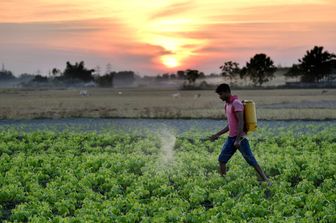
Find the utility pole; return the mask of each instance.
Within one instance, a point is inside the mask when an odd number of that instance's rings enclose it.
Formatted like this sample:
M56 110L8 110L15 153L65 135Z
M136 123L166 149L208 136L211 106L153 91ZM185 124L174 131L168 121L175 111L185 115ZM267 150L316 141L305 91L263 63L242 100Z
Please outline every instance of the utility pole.
M106 66L106 74L110 74L112 70L112 66L109 62Z
M95 70L95 74L98 76L100 76L101 70L100 66L98 65L93 69Z

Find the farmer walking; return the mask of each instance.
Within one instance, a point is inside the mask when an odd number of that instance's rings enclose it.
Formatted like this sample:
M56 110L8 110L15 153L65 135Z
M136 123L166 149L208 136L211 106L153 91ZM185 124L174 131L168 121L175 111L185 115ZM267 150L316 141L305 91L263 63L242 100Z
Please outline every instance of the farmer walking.
M223 83L219 85L216 90L216 92L221 100L225 101L225 112L227 119L227 126L221 130L217 133L208 138L212 141L216 141L219 137L229 131L229 135L223 146L220 154L218 158L219 164L219 171L222 177L225 175L227 170L226 165L227 163L237 150L238 149L243 156L247 163L253 167L256 171L262 181L269 181L265 174L261 168L258 164L250 148L250 147L246 132L244 132L244 107L243 103L239 100L237 96L231 95L231 90L228 84Z

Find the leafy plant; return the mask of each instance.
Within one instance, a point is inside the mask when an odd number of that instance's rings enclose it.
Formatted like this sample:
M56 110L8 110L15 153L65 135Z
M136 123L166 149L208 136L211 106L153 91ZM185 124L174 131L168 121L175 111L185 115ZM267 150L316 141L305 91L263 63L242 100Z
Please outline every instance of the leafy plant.
M127 133L108 132L104 133L77 132L73 130L64 132L31 132L23 134L12 130L0 130L0 222L44 222L48 221L59 222L331 222L335 221L336 180L335 127L330 126L311 134L307 132L299 135L295 127L280 131L276 136L267 128L261 129L250 140L258 161L271 178L273 186L259 185L251 169L237 153L229 163L230 170L225 178L221 178L217 172L217 157L223 142L202 142L199 134L190 134L186 137L178 137L174 148L175 154L174 161L169 164L161 164L161 151L159 139L152 135L139 135L131 132Z

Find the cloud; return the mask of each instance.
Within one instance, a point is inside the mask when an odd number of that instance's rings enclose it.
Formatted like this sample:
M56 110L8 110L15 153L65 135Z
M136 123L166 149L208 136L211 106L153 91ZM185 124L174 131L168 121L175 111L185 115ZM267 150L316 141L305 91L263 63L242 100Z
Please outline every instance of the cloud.
M93 20L66 21L48 22L38 22L16 23L0 23L0 31L2 35L0 37L0 46L4 44L11 44L24 43L44 45L56 44L58 43L67 46L72 44L85 46L87 42L100 35L104 36L105 35L117 37L120 42L120 38L127 40L127 32L124 28L123 24L117 21L98 19ZM110 32L112 28L114 32Z
M42 5L35 8L33 15L40 18L41 16L44 17L46 16L54 18L55 16L59 18L68 17L72 15L89 14L93 13L95 11L91 8L87 7L83 4L81 5L70 3L50 3L46 5Z
M163 9L158 10L158 12L154 12L149 18L150 19L159 19L172 16L181 15L183 18L183 13L185 13L190 10L195 6L195 3L192 1L189 1L185 2L172 4L167 7L166 7Z
M128 30L122 22L109 19L96 19L92 20L45 22L11 23L0 23L0 48L1 50L0 61L5 63L9 69L14 67L13 71L17 73L30 72L34 72L38 69L45 73L53 67L62 67L67 60L74 62L84 60L89 65L102 65L111 62L115 69L124 70L131 69L135 71L140 70L145 73L152 74L155 70L155 59L161 55L171 53L162 47L144 43L140 43L135 39L133 39L132 30Z
M290 5L286 4L280 5L259 6L255 7L243 7L235 14L230 16L231 21L240 22L258 22L262 21L271 23L274 22L317 22L336 21L334 14L336 10L336 3L334 2L330 4L298 4Z
M46 34L52 33L54 34L58 33L61 34L71 32L85 33L86 32L94 32L102 29L101 27L93 26L89 25L84 22L78 22L67 21L63 22L39 22L17 23L0 23L0 30L3 35L13 34L19 37L23 37L19 34L32 34L41 35L41 33Z
M335 52L336 24L336 18L334 14L336 7L335 1L293 1L285 2L277 0L271 2L261 1L233 1L224 3L220 0L203 1L199 0L173 1L150 1L142 2L134 0L112 1L75 0L70 2L65 0L55 2L45 1L12 0L0 2L3 12L0 16L0 62L28 60L40 66L49 67L53 60L59 61L69 59L84 59L93 64L109 61L117 67L126 67L143 72L155 72L165 69L159 64L159 58L165 55L171 55L180 60L183 67L197 67L207 69L216 68L224 59L237 60L243 63L256 53L264 52L275 58L275 62L295 62L309 49L315 45L323 45L328 51Z
M0 15L0 22L34 22L59 21L76 20L91 19L95 18L100 17L95 8L88 4L85 4L85 2L72 1L72 2L67 1L63 1L63 3L57 3L45 1L14 0L12 1L6 1L0 2L0 8L2 9L2 13Z

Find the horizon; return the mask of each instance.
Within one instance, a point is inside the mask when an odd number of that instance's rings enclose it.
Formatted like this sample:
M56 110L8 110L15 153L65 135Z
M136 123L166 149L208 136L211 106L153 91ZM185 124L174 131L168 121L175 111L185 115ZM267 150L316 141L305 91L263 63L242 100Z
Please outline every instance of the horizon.
M97 2L90 0L81 1L75 0L70 3L64 0L56 1L44 0L36 2L14 0L0 3L3 12L0 16L0 62L16 76L25 73L35 74L39 69L44 76L53 68L64 70L67 61L72 63L84 61L87 68L94 69L100 65L101 73L105 72L107 64L111 64L111 71L131 70L141 76L154 76L165 73L173 73L179 70L196 69L206 74L219 73L222 63L229 60L236 61L243 67L256 53L264 53L274 61L274 65L286 67L298 62L306 52L317 45L332 53L336 52L336 17L332 15L336 9L336 2L330 0L288 1L272 1L260 0L251 2L246 0L232 2L228 1L213 0L205 2L200 0L178 1L149 1L145 3L133 0L126 0L112 3L106 0Z

